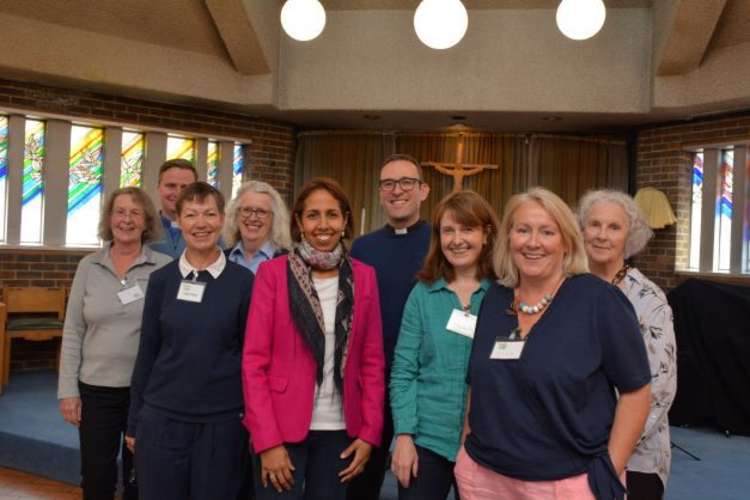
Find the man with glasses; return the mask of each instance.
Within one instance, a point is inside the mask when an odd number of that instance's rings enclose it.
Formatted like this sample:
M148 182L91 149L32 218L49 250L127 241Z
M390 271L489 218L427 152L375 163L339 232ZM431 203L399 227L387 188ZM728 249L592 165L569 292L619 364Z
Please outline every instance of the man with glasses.
M420 205L429 195L429 187L423 180L421 166L417 160L408 155L396 154L386 159L381 169L378 189L380 202L388 219L386 226L357 239L352 246L351 256L376 268L378 282L383 330L383 341L386 360L386 382L388 381L405 302L415 283L416 273L420 270L429 246L430 226L420 218ZM393 437L393 425L386 383L384 426L381 446L374 449L364 472L353 480L348 489L348 500L378 499L387 466L390 445Z

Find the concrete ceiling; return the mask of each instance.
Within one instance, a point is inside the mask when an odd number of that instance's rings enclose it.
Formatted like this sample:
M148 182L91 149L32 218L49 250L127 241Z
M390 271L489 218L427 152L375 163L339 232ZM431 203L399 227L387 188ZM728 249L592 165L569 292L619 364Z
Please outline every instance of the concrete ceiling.
M153 50L166 49L198 54L227 62L239 76L268 74L277 79L279 46L277 17L284 0L98 0L94 4L89 0L3 0L0 4L0 13L59 26L153 46ZM256 107L214 101L197 94L192 100L182 95L171 99L176 102L210 105L241 112L253 111L267 116L292 122L304 127L411 129L415 130L442 128L462 120L478 129L516 131L535 130L544 131L618 129L657 120L689 118L693 112L687 109L658 110L647 113L531 113L439 111L428 112L383 110L379 111L279 110L267 105ZM750 31L746 22L750 17L750 0L605 0L608 8L651 8L668 13L659 27L655 21L654 43L661 43L653 64L657 75L683 75L695 70L707 59L727 48L750 43ZM420 0L321 0L327 9L334 11L370 10L410 10L416 8ZM555 9L560 0L463 0L468 9L514 10ZM89 82L81 87L111 92L112 85ZM118 91L142 97L149 94L147 88L134 88L131 93L126 86ZM169 95L157 90L153 94L157 99L170 100ZM57 83L52 79L34 75L34 79L42 83ZM265 9L265 16L256 16L256 10ZM453 115L466 116L465 120L453 119Z

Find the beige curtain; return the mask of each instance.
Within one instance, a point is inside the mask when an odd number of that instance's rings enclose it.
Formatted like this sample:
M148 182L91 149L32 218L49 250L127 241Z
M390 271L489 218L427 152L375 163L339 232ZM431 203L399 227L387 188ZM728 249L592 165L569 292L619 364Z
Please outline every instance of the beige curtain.
M464 164L497 164L497 170L488 169L478 174L464 178L462 187L477 191L495 208L499 216L511 195L538 184L555 192L573 207L588 189L605 187L627 191L628 183L627 153L624 141L567 136L533 135L526 136L492 133L465 133ZM458 133L409 133L341 132L303 132L298 139L295 184L295 194L304 182L315 176L331 176L341 184L351 201L356 235L373 230L385 222L379 205L377 188L380 167L384 158L395 152L409 154L423 162L453 163L456 158ZM422 217L428 220L438 202L453 190L453 178L438 172L432 167L424 167L425 181L431 186L431 194L422 207Z
M497 134L465 134L464 164L482 164L497 165L498 169L486 169L478 174L463 178L463 187L477 192L490 202L499 215L514 189L514 178L520 175L526 162L526 150L524 137L520 136ZM396 138L396 150L400 153L410 154L422 162L430 161L451 163L456 160L458 134L399 134ZM442 198L451 193L454 183L453 177L440 173L432 167L424 167L425 181L431 186L431 193L427 201L422 206L422 217L428 220L435 207Z
M605 188L617 189L627 192L628 182L627 150L624 141L604 140L581 137L549 136L540 135L530 138L529 166L524 177L527 187L538 185L548 188L563 198L571 207L575 207L581 196L590 189Z
M379 178L379 169L385 156L391 153L393 146L393 135L369 133L324 133L301 133L298 139L295 182L295 195L304 182L314 177L324 176L332 178L339 182L349 198L352 208L355 227L355 235L359 235L363 230L362 217L364 213L364 233L383 223L377 195L377 185Z

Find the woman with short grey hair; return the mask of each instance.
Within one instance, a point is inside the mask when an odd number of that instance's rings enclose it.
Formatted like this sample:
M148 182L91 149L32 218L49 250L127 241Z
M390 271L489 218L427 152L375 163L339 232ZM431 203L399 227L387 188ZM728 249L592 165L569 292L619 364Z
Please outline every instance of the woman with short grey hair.
M622 192L607 190L590 191L580 200L578 214L590 267L592 273L620 288L631 302L638 317L641 333L646 344L652 377L651 384L652 389L651 408L643 434L627 466L628 500L662 499L670 469L671 455L668 413L675 396L676 388L676 347L671 309L662 290L626 261L645 247L653 234L632 197Z
M229 260L245 267L255 273L262 262L288 252L291 247L291 239L289 231L289 212L280 194L268 183L254 180L243 183L236 195L229 205L224 233L224 239L228 249L226 253Z

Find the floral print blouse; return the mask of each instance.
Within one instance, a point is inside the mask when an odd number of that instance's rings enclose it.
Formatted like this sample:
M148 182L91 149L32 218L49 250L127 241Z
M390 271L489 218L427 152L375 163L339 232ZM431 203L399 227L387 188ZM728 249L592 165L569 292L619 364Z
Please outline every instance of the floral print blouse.
M652 392L651 405L644 432L627 466L628 470L637 472L658 474L665 488L670 469L671 458L670 433L668 419L668 412L674 400L677 384L676 346L672 311L662 290L635 268L630 268L620 285L621 289L632 303L636 312L647 351L652 376L651 385Z

